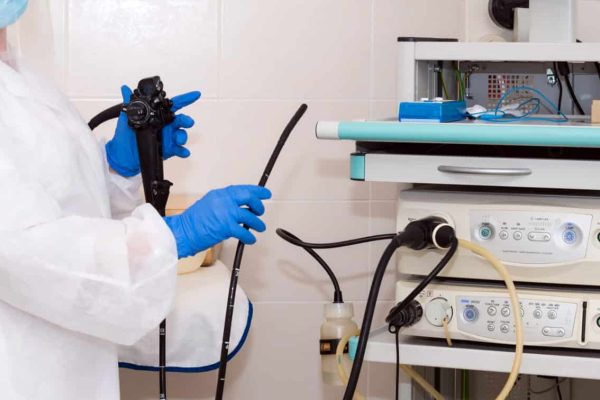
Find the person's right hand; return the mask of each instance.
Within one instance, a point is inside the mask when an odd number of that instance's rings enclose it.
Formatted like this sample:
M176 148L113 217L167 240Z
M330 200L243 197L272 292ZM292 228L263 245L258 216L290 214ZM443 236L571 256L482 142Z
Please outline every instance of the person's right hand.
M246 244L252 244L256 242L256 237L242 225L259 232L265 231L266 225L258 217L264 213L265 209L262 200L271 198L271 192L263 187L251 185L239 185L211 191L180 215L165 217L165 221L173 233L176 240L179 259L191 256L233 236Z

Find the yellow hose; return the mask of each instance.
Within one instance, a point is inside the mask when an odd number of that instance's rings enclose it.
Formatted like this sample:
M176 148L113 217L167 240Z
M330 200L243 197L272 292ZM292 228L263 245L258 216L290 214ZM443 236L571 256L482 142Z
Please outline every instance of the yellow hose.
M344 349L348 343L351 337L359 335L359 331L355 331L354 333L348 334L342 337L337 346L336 351L336 359L338 374L342 382L347 385L349 379L346 371L343 364ZM363 400L366 398L356 390L353 399L356 400Z
M459 239L459 245L485 258L497 271L504 280L509 293L510 300L513 312L515 322L516 340L515 352L511 371L506 382L501 391L495 399L498 400L505 400L509 395L518 377L522 359L523 351L523 337L522 320L520 312L520 305L514 284L502 262L486 249L469 241Z
M400 367L404 373L415 381L424 390L432 397L436 400L445 400L442 394L437 391L427 380L414 369L410 366L406 365L400 365Z
M442 321L444 332L448 346L453 346L452 340L450 334L448 324L448 318L449 317L445 316Z

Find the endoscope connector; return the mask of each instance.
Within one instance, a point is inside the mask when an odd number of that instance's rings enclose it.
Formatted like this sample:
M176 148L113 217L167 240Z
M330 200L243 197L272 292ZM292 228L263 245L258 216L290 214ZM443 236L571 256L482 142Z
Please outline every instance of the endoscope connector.
M401 236L403 245L414 250L420 250L433 247L440 249L445 249L449 247L455 235L454 229L443 219L439 217L428 217L408 223Z

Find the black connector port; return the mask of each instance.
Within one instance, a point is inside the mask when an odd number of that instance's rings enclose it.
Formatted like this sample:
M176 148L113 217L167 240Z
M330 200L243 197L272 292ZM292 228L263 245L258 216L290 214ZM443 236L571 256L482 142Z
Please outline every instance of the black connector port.
M429 217L410 222L406 227L402 235L402 244L414 250L420 250L431 247L444 248L449 247L455 237L455 233L453 228L446 223L448 222L439 217Z
M402 328L408 327L418 322L423 317L423 309L420 303L416 300L413 300L400 310L397 309L402 305L400 304L396 305L390 312L386 321L389 325L390 332L395 333Z

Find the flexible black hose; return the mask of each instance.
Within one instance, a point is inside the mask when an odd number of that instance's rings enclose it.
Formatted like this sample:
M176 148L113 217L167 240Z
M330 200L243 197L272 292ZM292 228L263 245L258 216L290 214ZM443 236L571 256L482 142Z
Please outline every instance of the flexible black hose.
M357 386L369 336L370 329L374 313L379 291L385 272L387 265L397 248L403 245L411 245L410 241L415 239L406 231L399 234L389 243L381 257L374 275L367 302L356 352L351 372L344 396L343 400L352 400ZM442 259L427 277L417 287L421 287L416 295L443 269L455 253L458 246L458 241L452 233L450 241L450 247ZM396 308L399 314L405 306L409 303L409 299L412 295L414 300L416 289L398 306Z
M279 228L275 231L281 238L292 244L302 248L310 254L323 268L330 278L334 287L334 303L339 303L343 302L342 292L339 285L337 278L329 266L313 249L330 249L344 247L364 243L382 240L389 240L395 237L397 234L386 234L369 236L337 242L329 243L310 243L303 241L291 233L283 229Z
M444 268L457 251L458 247L458 240L453 237L450 247L443 257L436 266L399 304L392 308L386 318L386 322L390 323L389 330L392 333L396 333L398 328L393 325L394 322L400 314L402 310L418 296Z
M570 96L574 105L577 110L581 115L585 115L582 107L578 100L570 80L571 71L568 62L557 62L557 67L560 75L562 75L565 79L565 83Z
M558 399L559 400L563 400L562 391L561 393L560 383L561 383L558 377L556 377L556 388Z
M217 388L215 399L221 400L223 397L225 381L229 350L229 342L230 338L237 286L241 265L245 245L240 241L237 246L230 282L229 293L225 318L221 351ZM307 104L302 104L288 123L281 135L275 147L260 179L259 186L265 186L281 151L292 131L307 110Z
M562 111L562 106L563 88L562 83L559 72L558 71L558 67L556 62L554 62L553 65L553 72L557 80L558 88L559 92L557 106L558 110L557 114L561 115L560 114Z
M321 266L325 271L329 277L331 281L334 288L333 303L343 303L343 297L339 282L336 276L330 266L326 263L322 257L317 254L314 250L309 247L302 246L297 244L297 242L302 242L298 237L282 229L278 228L276 232L281 238L292 244L300 247L310 254ZM293 241L289 240L292 239Z
M374 275L367 302L364 314L355 357L353 363L348 383L343 398L345 400L352 400L358 383L366 349L374 313L381 284L388 264L397 249L401 246L403 233L398 233L390 242L384 251L380 259Z
M396 355L396 361L395 382L395 400L400 400L399 397L400 372L400 361L399 340L399 332L395 333Z
M577 98L573 87L568 76L566 78L565 76L565 81L567 89L575 107L579 113L581 115L585 115L585 113L578 99Z
M384 240L392 240L397 234L394 233L390 234L383 234L364 237L342 241L327 243L313 243L305 242L295 237L287 231L281 228L277 230L278 235L288 242L301 247L305 247L315 249L330 249L350 246L370 242Z
M109 120L118 118L123 107L123 104L117 104L101 112L90 120L88 124L91 130L93 130L103 123Z

